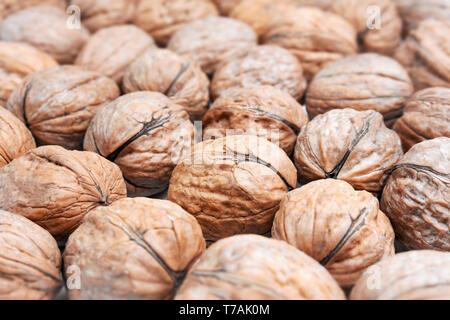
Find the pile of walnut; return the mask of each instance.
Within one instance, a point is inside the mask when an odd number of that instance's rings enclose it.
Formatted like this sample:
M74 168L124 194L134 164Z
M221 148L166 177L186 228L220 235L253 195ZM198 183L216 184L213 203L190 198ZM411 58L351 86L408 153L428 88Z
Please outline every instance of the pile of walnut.
M121 0L0 0L0 299L450 299L450 2L446 0ZM66 13L79 10L81 22Z

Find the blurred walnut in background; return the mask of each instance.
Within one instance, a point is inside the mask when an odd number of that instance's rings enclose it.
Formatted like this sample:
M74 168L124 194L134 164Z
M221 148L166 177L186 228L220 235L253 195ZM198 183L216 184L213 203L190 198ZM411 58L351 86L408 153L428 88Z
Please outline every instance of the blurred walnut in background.
M0 0L0 24L3 19L12 14L19 11L30 7L37 6L51 6L59 8L65 11L66 5L66 0Z
M212 0L216 5L218 9L221 14L226 16L230 14L234 7L238 5L243 0Z

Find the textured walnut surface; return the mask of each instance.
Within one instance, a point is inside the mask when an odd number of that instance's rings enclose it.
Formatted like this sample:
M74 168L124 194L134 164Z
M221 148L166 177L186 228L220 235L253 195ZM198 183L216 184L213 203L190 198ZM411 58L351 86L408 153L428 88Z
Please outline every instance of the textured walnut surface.
M192 60L197 62L202 68L205 73L212 74L221 64L244 55L251 48L257 43L256 35L250 26L242 22L233 19L221 17L211 17L200 19L187 24L173 35L168 44L169 49Z
M245 88L257 85L270 85L275 87L290 94L297 99L301 98L306 88L306 81L303 76L303 70L301 65L296 58L288 50L272 45L255 46L244 56L240 58L232 60L216 70L211 85L212 96L216 98L231 88Z
M94 153L90 152L70 151L58 146L44 146L32 150L14 160L8 165L0 169L0 209L22 215L42 226L58 239L62 239L70 234L79 224L84 215L89 211L101 205L107 205L118 199L126 196L126 187L120 171L117 166Z
M28 300L51 299L55 297L62 284L62 279L60 270L61 260L61 256L56 241L48 232L29 220L21 216L0 210L0 299L5 300Z
M155 92L136 92L122 96L102 109L93 119L85 137L84 146L85 150L96 152L119 166L127 183L129 193L133 195L143 195L147 196L161 192L166 188L171 174L176 164L189 150L194 137L194 128L187 113L178 105L162 94Z
M401 253L381 261L368 269L366 274L359 279L352 291L350 297L353 300L429 300L441 299L446 300L450 299L450 253L441 252L429 250L420 250Z
M271 86L256 86L248 88L235 88L228 90L215 101L203 118L203 135L204 139L219 138L230 134L231 129L236 134L256 135L267 139L282 148L289 156L293 151L297 136L303 126L307 124L308 117L303 107L292 97L287 93L279 90Z
M205 249L205 241L197 221L180 207L170 201L144 198L124 198L107 207L99 207L87 214L82 225L69 237L64 254L64 264L67 272L72 265L79 268L81 277L78 289L70 290L70 297L77 299L171 299L189 267Z
M8 101L7 108L26 124L36 138L37 143L42 145L47 144L59 145L74 149L81 149L85 132L92 118L101 107L119 96L120 90L114 81L96 72L92 72L75 66L60 66L33 73L26 77L22 83L14 90Z
M295 188L296 182L296 169L286 154L274 144L255 136L238 135L212 140L208 140L195 145L190 155L186 156L177 166L173 172L170 182L168 194L168 199L177 203L196 217L202 227L204 235L207 240L214 240L236 234L249 233L265 234L269 232L272 224L273 216L278 209L279 203L289 189Z
M275 216L272 232L272 237L285 241L311 256L327 268L341 286L352 286L361 275L367 267L386 257L394 254L394 232L388 218L379 210L378 201L374 196L365 191L356 191L346 182L337 180L327 179L312 182L287 194Z
M9 16L3 21L0 30L0 38L5 41L25 42L43 51L51 56L61 64L70 64L74 61L82 47L89 38L89 32L82 25L80 29L74 29L68 28L67 23L68 17L64 11L56 7L44 6L38 6L19 11Z
M222 239L208 248L188 273L175 298L179 300L189 299L202 300L240 300L244 299L283 300L308 300L345 299L345 295L331 276L322 266L305 254L284 242L255 235L241 235Z
M66 0L0 0L0 23L2 18L4 18L11 14L24 9L35 6L53 6L58 8L65 9L66 5Z
M450 251L450 211L449 207L450 199L450 138L438 138L419 143L412 147L396 165L393 169L386 184L381 201L381 208L390 218L398 238L404 246L410 249L434 249L446 251Z
M394 126L394 130L397 132L401 139L405 150L409 150L413 145L429 139L433 139L439 137L450 137L450 88L445 88L435 87L416 92L407 103L403 111L403 116L398 120Z
M209 101L209 80L206 75L196 63L178 55L170 50L162 49L150 49L131 65L126 72L123 79L122 88L125 93L137 91L150 91L161 92L170 98L176 103L182 105L192 118L201 118L206 111Z
M403 154L400 140L396 133L385 126L382 115L373 110L365 111L358 111L351 109L333 110L318 116L306 125L298 137L294 157L299 176L306 180L314 180L326 178L333 178L343 180L349 183L356 189L377 192L381 191L383 184L382 178L385 172L394 166L399 160Z

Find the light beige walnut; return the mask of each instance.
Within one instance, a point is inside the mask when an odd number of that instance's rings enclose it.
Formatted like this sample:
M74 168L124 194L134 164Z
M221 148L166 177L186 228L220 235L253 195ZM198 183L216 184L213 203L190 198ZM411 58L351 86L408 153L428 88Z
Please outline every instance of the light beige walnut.
M66 0L0 0L0 23L3 17L4 19L11 14L30 7L37 6L51 6L59 8L64 10L66 7Z

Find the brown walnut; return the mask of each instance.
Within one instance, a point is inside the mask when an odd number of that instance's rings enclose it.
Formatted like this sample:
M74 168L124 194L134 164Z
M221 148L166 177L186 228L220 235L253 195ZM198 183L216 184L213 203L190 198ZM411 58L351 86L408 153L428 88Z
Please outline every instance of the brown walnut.
M223 239L210 246L193 266L187 275L185 280L179 289L175 299L182 300L283 300L289 299L296 300L344 300L345 296L341 289L327 271L322 266L307 255L284 242L255 235L240 235Z
M312 182L287 194L275 216L272 232L273 238L285 241L306 253L326 267L341 286L348 287L353 285L367 267L386 257L394 254L394 232L389 220L384 213L379 210L378 200L372 195L365 191L356 191L346 182L337 180L327 179Z
M60 66L33 73L26 77L22 83L14 90L8 101L7 108L26 124L33 134L38 144L43 145L59 145L73 149L81 149L84 135L93 116L102 106L120 96L120 90L114 81L98 73L89 71L73 66Z
M183 109L161 93L153 92L136 92L122 96L106 106L94 117L86 133L84 144L84 150L96 152L119 166L123 173L128 189L129 194L135 196L147 196L159 193L167 187L171 174L177 163L189 150L194 137L194 128L187 113Z
M98 207L87 214L82 224L69 238L64 253L64 263L67 276L71 266L79 268L80 280L78 289L70 290L69 295L71 299L171 299L190 266L205 251L205 242L200 227L194 218L177 205L169 201L144 198L124 198L107 207Z
M120 171L117 166L96 154L91 152L70 151L58 146L44 146L32 150L14 160L8 165L0 169L0 209L24 216L40 225L58 239L62 240L78 227L84 215L89 211L101 205L108 205L118 199L126 196L126 187Z
M0 23L2 19L10 15L17 12L30 7L37 6L51 6L59 8L64 10L66 7L66 0L0 0Z
M213 0L213 1L216 5L219 11L222 15L227 16L230 14L234 7L238 5L243 0Z

